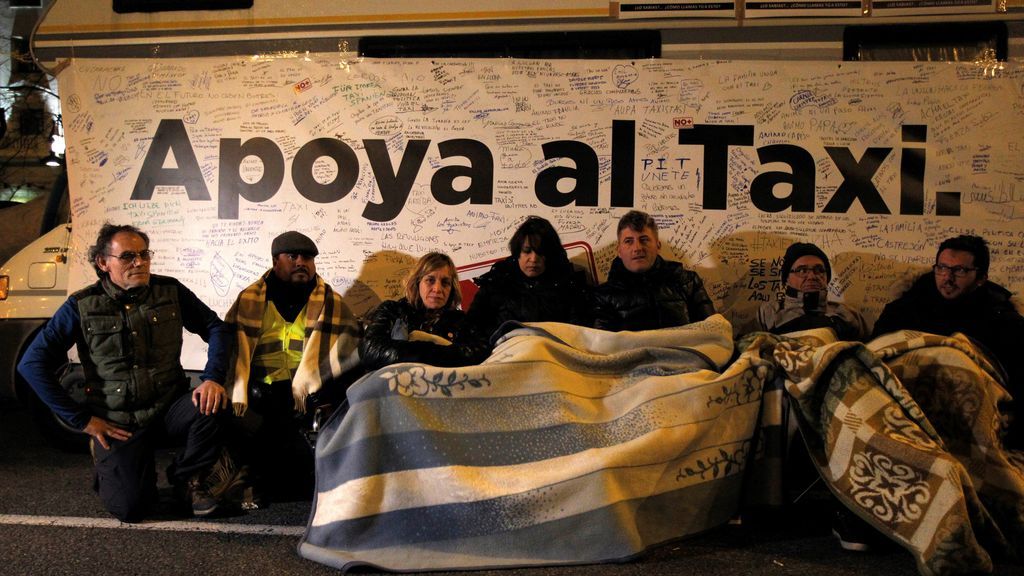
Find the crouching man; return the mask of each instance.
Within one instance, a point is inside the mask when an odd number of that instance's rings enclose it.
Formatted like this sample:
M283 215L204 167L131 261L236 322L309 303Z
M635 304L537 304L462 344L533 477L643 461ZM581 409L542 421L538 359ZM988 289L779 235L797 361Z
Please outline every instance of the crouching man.
M212 514L235 480L221 441L222 416L227 415L227 395L224 387L229 330L217 315L176 279L150 274L152 255L147 234L131 225L104 224L88 256L100 280L70 296L35 338L17 368L41 399L64 421L90 435L95 469L94 487L107 510L123 522L139 522L158 500L154 449L169 442L185 443L168 469L168 477L196 517ZM210 345L201 384L189 391L189 381L180 362L183 328L200 336ZM77 403L59 383L53 367L66 365L69 348L76 343L86 379L85 404Z

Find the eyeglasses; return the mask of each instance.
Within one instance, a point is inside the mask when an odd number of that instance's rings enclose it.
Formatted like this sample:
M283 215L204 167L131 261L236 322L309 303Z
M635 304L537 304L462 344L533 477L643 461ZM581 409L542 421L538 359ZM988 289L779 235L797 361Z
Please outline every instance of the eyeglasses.
M826 270L824 266L820 265L813 266L801 266L791 269L790 273L800 276L806 276L813 274L820 276L826 275Z
M151 250L147 249L139 252L134 252L130 251L121 253L120 255L116 255L107 253L106 256L117 258L124 264L133 264L138 259L144 262L148 262L152 259L154 252Z
M956 278L962 278L972 272L976 271L977 267L971 267L955 266L951 267L943 264L935 264L932 268L935 275L943 276L951 273Z

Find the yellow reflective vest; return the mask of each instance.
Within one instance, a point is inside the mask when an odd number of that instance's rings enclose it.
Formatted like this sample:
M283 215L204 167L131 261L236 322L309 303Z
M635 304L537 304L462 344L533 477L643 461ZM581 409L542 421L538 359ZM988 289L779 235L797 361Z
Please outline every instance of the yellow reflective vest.
M304 306L293 322L286 322L272 302L268 300L263 315L261 332L253 355L252 366L252 376L258 377L262 374L262 381L267 384L282 381L291 381L301 360L305 336L306 307Z

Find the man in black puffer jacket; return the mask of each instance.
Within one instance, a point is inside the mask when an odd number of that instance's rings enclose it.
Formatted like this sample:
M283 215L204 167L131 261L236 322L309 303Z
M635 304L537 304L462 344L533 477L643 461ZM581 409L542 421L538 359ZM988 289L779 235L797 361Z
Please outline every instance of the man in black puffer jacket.
M1012 292L988 279L990 256L986 241L979 236L961 235L944 241L940 244L932 271L921 275L904 294L886 306L874 326L873 337L899 330L913 330L942 335L962 332L982 347L1004 369L1006 386L1017 406L1024 395L1024 362L1019 351L1019 342L1024 329L1024 320L1011 300ZM1006 440L1008 445L1015 448L1024 447L1024 426L1020 408L1016 407L1017 415Z
M618 223L618 257L612 262L607 281L595 291L595 327L610 331L630 330L634 331L679 326L705 319L715 313L715 309L698 274L683 267L680 263L665 260L658 255L660 247L657 225L651 216L643 212L633 210L624 215Z

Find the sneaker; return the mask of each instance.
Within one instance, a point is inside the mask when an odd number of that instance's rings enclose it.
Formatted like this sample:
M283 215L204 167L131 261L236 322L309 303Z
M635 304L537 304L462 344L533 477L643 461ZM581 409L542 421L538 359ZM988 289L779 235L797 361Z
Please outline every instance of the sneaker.
M837 539L842 549L857 552L865 552L870 551L877 539L875 530L860 518L845 510L837 510L832 527L832 533Z

